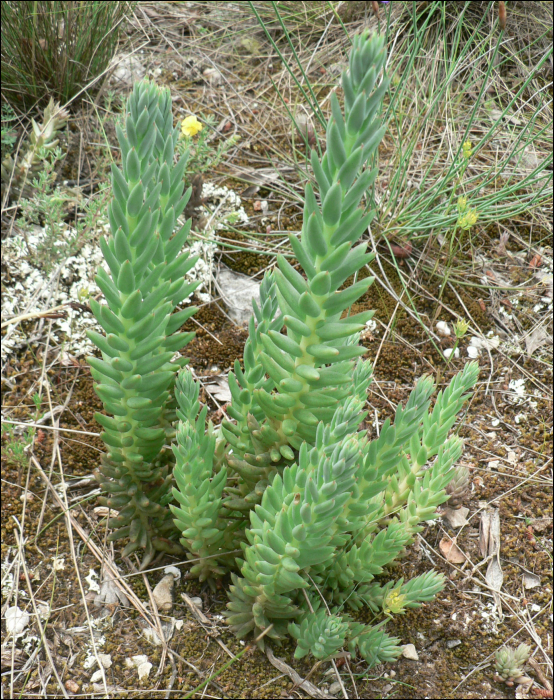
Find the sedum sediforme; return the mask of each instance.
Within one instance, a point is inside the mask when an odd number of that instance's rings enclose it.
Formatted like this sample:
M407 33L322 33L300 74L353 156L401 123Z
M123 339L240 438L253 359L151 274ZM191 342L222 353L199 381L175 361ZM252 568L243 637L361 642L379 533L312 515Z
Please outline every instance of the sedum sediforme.
M323 159L312 150L311 161L321 204L310 184L306 187L304 218L300 237L289 236L300 272L279 255L276 270L264 276L244 352L244 371L237 360L228 381L233 399L222 427L205 426L207 408L199 406L199 386L189 371L174 372L187 361L170 362L170 353L185 344L189 336L171 336L190 311L169 314L190 287L181 282L183 273L193 263L183 255L172 262L167 250L175 257L187 237L171 229L184 206L181 196L182 162L173 167L167 98L150 86L136 88L127 125L123 174L114 169L114 202L110 211L114 238L103 246L113 276L99 275L111 312L95 306L96 315L110 334L107 339L95 336L104 358L91 362L102 383L97 389L114 419L102 417L109 451L99 477L109 494L106 503L121 510L112 538L130 536L126 551L145 546L147 562L156 549L177 552L176 530L196 576L213 584L214 578L232 571L227 619L236 636L263 635L278 641L291 634L298 642L296 656L332 657L343 645L372 665L398 657L398 641L382 629L388 618L432 599L443 586L442 577L432 571L411 580L384 581L377 579L449 497L446 491L463 446L457 437L447 437L478 375L478 365L470 363L438 397L431 409L434 384L428 376L419 379L405 406L398 406L393 422L386 420L377 439L370 441L360 427L372 374L371 363L359 359L365 352L358 337L373 312L348 315L348 309L368 290L372 277L341 290L342 285L374 257L361 239L374 215L360 206L378 172L369 166L385 131L378 112L389 82L381 76L385 62L384 39L363 34L353 39L349 68L343 75L344 111L333 93ZM132 353L128 329L144 323L142 309L151 294L157 294L143 353ZM372 625L356 622L351 613L365 606L382 618ZM127 275L148 248L151 262L129 285ZM134 147L139 159L141 177L130 182L129 158ZM173 410L178 418L171 454L161 446L173 437L170 428ZM125 315L133 294L140 303L131 319ZM134 233L143 216L149 216L140 236ZM169 504L176 531L166 508L172 487L174 503ZM141 178L143 183L135 206L135 189ZM153 129L145 128L150 115L154 111ZM140 139L153 139L151 148Z
M500 677L508 683L525 681L524 666L531 654L531 648L522 642L516 649L509 647L504 647L498 650L495 656L495 662L496 670Z
M108 450L96 475L106 495L102 502L120 513L108 523L114 530L108 539L130 538L122 554L127 555L139 548L145 549L143 566L147 565L157 551L182 553L166 502L171 498L172 466L162 448L174 434L176 402L173 393L176 373L188 360L173 355L190 341L193 333L176 333L195 310L193 306L173 314L176 306L193 292L198 283L187 283L184 278L197 260L181 251L190 230L190 220L175 232L176 222L188 202L190 190L183 194L183 177L187 153L174 166L174 156L180 129L173 128L170 91L144 81L136 85L128 101L125 130L117 129L122 158L122 170L112 165L113 198L108 207L111 236L100 241L109 272L99 269L96 280L106 299L105 306L91 300L92 311L107 335L89 331L89 337L101 351L103 359L87 358L96 383L95 390L110 416L95 414L104 429L102 436Z
M200 559L194 568L203 579L219 574L237 545L242 548L242 557L235 559L226 618L237 636L264 634L279 641L289 634L298 640L297 658L311 651L316 658L328 657L346 644L352 653L360 653L371 665L394 659L400 652L397 640L389 637L379 624L371 626L355 622L343 609L367 606L375 613L390 616L430 601L442 587L442 577L432 572L408 581L380 583L374 579L406 548L425 520L435 519L436 507L448 499L445 489L454 474L452 466L461 454L461 440L447 436L479 372L476 364L468 365L439 396L430 411L434 385L430 377L419 380L405 407L398 407L393 424L386 421L377 440L369 441L358 428L365 415L363 410L372 374L370 362L356 361L365 351L358 337L373 312L343 315L368 289L371 277L340 291L344 282L373 258L360 241L375 212L364 212L360 204L378 171L367 166L385 131L378 112L389 81L379 78L386 59L382 38L355 37L348 72L343 73L344 114L334 93L331 97L332 116L326 133L327 149L321 161L313 150L311 161L321 200L321 207L310 184L306 188L303 226L299 240L292 234L289 239L304 276L279 255L277 269L264 278L244 352L244 372L237 361L228 379L233 399L227 413L236 422L224 421L219 436L212 436L209 450L203 450L197 422L198 407L189 410L190 374L179 383L177 396L188 424L178 432L174 515L191 558Z

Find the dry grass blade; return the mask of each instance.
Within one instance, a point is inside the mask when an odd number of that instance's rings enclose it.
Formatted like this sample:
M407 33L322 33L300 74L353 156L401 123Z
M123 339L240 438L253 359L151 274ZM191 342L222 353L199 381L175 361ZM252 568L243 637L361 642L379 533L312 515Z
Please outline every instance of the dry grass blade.
M275 656L271 648L267 645L266 650L266 655L272 665L283 673L289 676L297 687L306 692L310 697L319 698L333 698L334 696L322 691L310 681L302 678L293 668L280 659Z

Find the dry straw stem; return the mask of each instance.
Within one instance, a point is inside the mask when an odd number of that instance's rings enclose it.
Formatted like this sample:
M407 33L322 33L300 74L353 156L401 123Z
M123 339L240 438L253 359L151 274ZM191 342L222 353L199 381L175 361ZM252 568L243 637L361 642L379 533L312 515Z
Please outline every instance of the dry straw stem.
M85 610L90 633L90 637L93 650L100 668L102 667L98 659L97 649L80 574L73 539L72 525L82 529L69 513L69 508L64 490L63 500L58 496L49 479L36 459L32 454L31 461L41 475L45 484L49 486L54 497L66 515L66 525L69 538L70 549L81 596ZM54 673L64 697L68 697L51 654L48 641L40 617L36 603L33 590L25 564L25 550L21 545L26 527L25 518L25 504L24 506L18 539L19 559L24 572L29 594L35 613L36 620L40 630L42 642ZM57 459L63 483L63 468L56 432L52 456L51 472L55 460ZM25 493L27 492L30 469L29 465ZM19 586L19 575L14 578L15 585ZM13 691L14 676L12 667L11 686ZM47 384L49 403L52 411L52 404ZM88 540L83 531L83 540ZM18 589L16 587L16 605ZM104 676L104 684L106 683Z

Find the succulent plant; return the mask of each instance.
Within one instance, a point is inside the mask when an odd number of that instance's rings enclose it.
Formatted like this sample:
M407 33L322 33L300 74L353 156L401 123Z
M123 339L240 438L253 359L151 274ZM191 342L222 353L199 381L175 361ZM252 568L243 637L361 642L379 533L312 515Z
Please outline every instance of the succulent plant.
M453 509L459 509L463 504L465 498L467 497L469 488L469 471L466 467L458 466L454 472L454 476L446 488L446 492L449 496L449 498L445 505L449 508Z
M194 306L173 313L178 304L191 295L200 282L187 283L185 276L198 259L181 251L190 231L190 220L175 231L177 220L188 202L191 190L183 194L187 153L174 165L179 128L173 128L170 92L146 81L136 84L127 104L126 135L118 125L117 132L122 154L123 169L112 166L113 199L108 208L111 236L100 241L110 274L100 268L96 280L107 302L104 306L91 299L91 309L107 336L88 330L88 336L102 352L102 359L88 357L97 393L111 417L97 413L96 418L104 429L102 436L108 450L96 475L106 495L100 502L119 513L109 521L111 542L124 537L130 539L122 554L127 555L139 548L144 549L143 567L151 561L157 551L183 554L168 506L174 481L170 453L164 446L174 437L177 419L174 389L176 373L189 361L177 353L195 334L177 332L196 310Z
M100 270L97 281L109 305L91 305L107 336L90 333L104 357L90 359L97 392L111 417L97 414L108 450L98 473L106 505L119 510L110 539L129 538L123 554L144 548L143 568L159 550L189 556L192 574L212 584L227 571L231 572L227 621L238 638L253 633L262 647L268 637L278 643L291 635L298 641L297 658L311 652L317 659L331 656L344 645L371 665L395 659L401 652L398 641L382 629L388 618L432 599L443 587L443 577L432 571L408 581L382 581L379 577L449 497L445 490L455 475L453 465L462 452L462 441L449 433L478 376L478 364L468 364L439 395L431 410L434 381L420 377L406 404L398 407L393 422L386 420L374 441L360 430L373 369L358 341L373 311L349 315L349 308L369 289L371 276L341 290L347 280L374 258L362 238L375 213L368 190L378 174L372 162L386 128L378 115L389 82L380 76L386 61L384 39L363 33L353 39L349 68L343 75L344 111L332 92L326 155L310 154L321 205L312 186L306 185L304 219L300 237L289 236L298 267L279 255L276 269L264 276L244 350L244 370L237 360L228 381L232 397L222 426L205 425L208 408L199 406L199 383L185 367L187 360L178 353L192 335L176 333L194 309L171 312L195 288L182 278L195 261L182 251L191 222L173 232L190 194L182 195L183 160L172 164L178 130L172 129L169 93L146 82L137 84L129 101L126 132L118 131L124 169L113 168L114 199L109 208L112 237L101 244L112 276ZM343 608L366 608L385 618L370 625L354 621Z
M522 642L515 650L510 647L503 647L496 653L495 660L496 670L498 674L504 681L509 683L518 682L524 677L523 667L531 654L531 648Z
M289 624L289 632L297 641L297 648L295 652L295 658L299 659L311 652L316 659L324 659L333 655L344 645L349 628L343 618L328 614L325 609L321 609L316 613L305 617L300 626L293 623Z

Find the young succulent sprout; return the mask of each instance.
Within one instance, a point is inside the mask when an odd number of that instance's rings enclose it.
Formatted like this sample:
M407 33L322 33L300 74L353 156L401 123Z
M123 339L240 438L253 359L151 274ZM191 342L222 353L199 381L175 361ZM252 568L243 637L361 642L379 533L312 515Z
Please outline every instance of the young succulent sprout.
M502 647L496 654L495 661L496 670L499 676L508 684L520 684L526 679L523 669L525 664L531 655L531 648L522 642L516 649L509 647Z
M469 471L466 467L458 466L454 472L454 476L446 488L446 492L449 498L445 505L452 509L459 509L463 504L464 500L467 496L469 488Z

